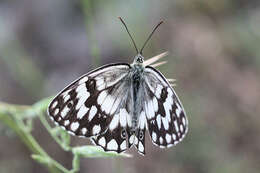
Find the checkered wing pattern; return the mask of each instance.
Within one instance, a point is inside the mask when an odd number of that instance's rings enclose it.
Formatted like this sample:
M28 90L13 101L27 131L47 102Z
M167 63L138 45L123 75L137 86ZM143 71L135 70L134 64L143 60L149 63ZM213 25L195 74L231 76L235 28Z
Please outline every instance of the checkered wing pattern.
M144 73L145 81L145 102L144 100L145 113L147 120L147 125L150 135L152 139L153 143L163 148L168 147L175 145L181 141L184 137L188 130L188 123L183 106L175 93L173 89L162 74L158 71L152 67L148 66L145 69L145 75Z
M125 79L129 72L130 64L111 64L99 68L86 74L75 81L58 94L53 100L48 107L48 113L55 123L62 127L72 134L85 137L91 137L109 133L110 130L117 131L122 131L122 129L118 127L118 112L123 111L118 108L122 107L122 101L127 99L127 87L128 83ZM113 139L107 140L106 138L105 145L110 146L109 142L113 143ZM118 137L116 142L121 143ZM102 141L100 145L104 145ZM111 149L114 149L112 145Z
M125 83L121 83L121 86L119 86L118 91L120 91L120 94L115 100L120 102L120 104L116 112L105 133L101 134L98 136L93 137L92 140L96 145L100 146L106 151L114 151L118 153L120 153L126 150L129 146L127 143L129 144L129 137L131 132L132 122L132 116L133 100L132 95L131 84L127 82L123 82ZM119 96L123 94L123 98Z

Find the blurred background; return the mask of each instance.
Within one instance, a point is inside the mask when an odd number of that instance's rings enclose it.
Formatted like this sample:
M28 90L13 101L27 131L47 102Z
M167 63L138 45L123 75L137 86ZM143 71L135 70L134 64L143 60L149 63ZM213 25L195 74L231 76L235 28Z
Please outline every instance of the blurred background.
M0 0L0 101L17 104L32 104L41 99L55 94L76 78L92 69L105 64L115 62L132 62L135 51L125 30L117 17L121 15L140 48L154 26L161 20L166 21L154 35L144 50L144 56L148 58L169 50L169 55L164 59L170 62L157 68L167 77L177 79L177 85L175 89L185 107L189 121L189 131L185 139L175 147L168 149L163 149L153 146L148 137L146 143L146 157L139 156L134 149L129 150L135 157L124 159L81 159L81 172L133 173L138 172L163 172L183 173L187 172L210 173L226 172L230 173L259 172L260 166L260 105L260 2L256 0L166 0L162 1L152 0L137 1L139 0L123 1L116 0L104 1L98 0L92 1L44 0ZM0 122L0 172L34 172L43 173L48 171L30 158L30 153L20 140ZM59 148L40 123L36 120L33 134L50 155L70 169L72 156ZM73 145L88 144L89 140L73 137Z

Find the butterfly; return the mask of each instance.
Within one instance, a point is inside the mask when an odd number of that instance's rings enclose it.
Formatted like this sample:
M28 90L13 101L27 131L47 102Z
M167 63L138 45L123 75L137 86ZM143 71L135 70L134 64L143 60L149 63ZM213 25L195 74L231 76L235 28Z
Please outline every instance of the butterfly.
M132 64L122 63L108 64L87 73L72 83L60 92L51 102L48 108L48 113L51 119L70 133L82 137L87 137L91 139L93 143L101 147L106 151L113 151L119 153L125 151L132 146L135 146L138 152L143 155L145 154L145 133L148 129L152 142L156 145L162 148L173 146L183 140L188 130L188 121L183 107L179 99L174 90L164 76L157 70L151 66L145 65L142 51L148 41L154 32L162 22L157 25L147 39L139 52L134 41L124 21L119 17L126 29L135 47L137 53Z

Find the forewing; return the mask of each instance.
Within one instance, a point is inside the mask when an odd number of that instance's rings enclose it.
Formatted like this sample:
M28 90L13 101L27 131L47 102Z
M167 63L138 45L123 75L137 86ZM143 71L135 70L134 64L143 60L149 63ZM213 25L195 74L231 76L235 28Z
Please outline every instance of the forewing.
M161 147L169 147L175 145L183 139L188 130L188 123L186 115L183 107L180 101L175 93L173 89L161 73L152 67L148 66L145 69L145 87L145 94L146 94L144 103L146 118L147 116L147 124L150 135L152 139L153 143Z
M68 86L53 99L48 108L48 112L51 118L59 125L63 127L67 130L73 134L81 136L89 137L98 135L104 133L107 129L116 112L117 111L122 99L126 96L125 89L128 80L126 80L127 74L128 76L130 66L127 64L109 64L92 71L81 77Z

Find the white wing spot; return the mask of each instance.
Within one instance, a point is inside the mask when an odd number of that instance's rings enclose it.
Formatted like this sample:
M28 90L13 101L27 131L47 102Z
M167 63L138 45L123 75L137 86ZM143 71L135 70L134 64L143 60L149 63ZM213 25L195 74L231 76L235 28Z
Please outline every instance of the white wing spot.
M172 137L175 142L176 139L176 135L174 134L172 134Z
M168 91L167 94L168 92L167 99L164 101L170 105L174 104L173 103L173 101L172 97ZM171 107L168 108L171 109Z
M121 143L120 148L121 150L125 150L127 148L126 145L126 140L125 140Z
M53 109L57 106L58 102L59 101L55 101L52 105L52 109Z
M111 131L117 127L119 123L119 114L115 114L112 120L109 125L109 128Z
M140 141L138 145L138 150L143 153L144 151L144 147L142 143Z
M182 117L182 122L184 126L186 125L186 121L184 117Z
M168 102L164 102L163 105L165 110L166 116L166 118L169 120L167 121L171 121L171 118L170 113L171 107L170 107Z
M69 106L65 106L61 112L61 117L64 118L70 110L68 107Z
M65 100L63 100L65 104L70 98L70 95L68 94L69 95L64 95L63 98Z
M59 108L56 108L54 112L54 116L58 114L59 112Z
M155 132L152 132L152 139L155 143L157 139L157 136Z
M105 147L106 143L105 137L103 137L98 140L98 144L99 144L103 147Z
M178 118L179 118L182 110L179 104L176 102L177 107L176 112Z
M173 92L172 91L170 88L167 88L168 96L171 98L173 96Z
M107 95L107 93L104 89L99 95L97 99L97 103L100 105L103 103Z
M167 144L168 143L172 142L171 141L171 135L167 133L165 137L166 137Z
M150 118L154 118L155 114L153 103L153 102L151 99L148 103L148 110L150 115L149 116Z
M95 78L96 80L96 87L98 91L99 89L99 91L104 89L105 87L105 82L103 77L99 77Z
M159 139L161 145L163 142L163 138L161 137Z
M64 126L65 126L69 125L70 121L69 120L65 120L64 122Z
M135 135L134 137L134 144L137 145L138 143L138 139Z
M81 106L81 107L78 112L77 114L77 118L80 119L81 119L85 116L89 109L90 108L85 107L85 105Z
M99 133L101 130L101 129L100 125L95 125L92 130L93 130L93 134L95 134L95 135Z
M78 110L86 101L90 95L90 93L86 91L85 93L81 92L82 93L78 93L77 97L79 98L78 102L76 106L76 110ZM82 94L84 95L81 95Z
M79 123L78 122L74 122L72 123L71 124L71 129L72 131L76 131L78 129L79 125Z
M179 127L176 119L174 122L174 124L176 132L179 132Z
M169 124L167 118L162 117L161 120L162 118L163 125L165 130L168 130L169 126Z
M114 103L114 98L110 95L108 95L105 99L101 106L101 110L107 113L108 114L110 112L111 108L111 103Z
M180 131L183 132L183 125L181 123L180 127Z
M155 96L158 98L160 98L162 89L163 89L163 86L159 85L157 85L155 92Z
M118 149L118 145L115 139L112 139L107 145L107 149L112 150L117 150Z
M131 135L129 139L129 143L132 144L134 143L134 139L136 138L134 138L135 136L136 135Z
M179 131L178 133L178 137L180 138L181 137L181 133Z
M81 129L82 134L85 135L87 131L87 129L85 127Z
M96 114L97 113L97 109L96 106L92 105L92 106L89 112L88 120L91 121Z
M88 77L86 76L84 77L81 79L80 79L78 84L80 85L88 81Z
M70 89L68 90L61 94L61 95L63 98L64 100L65 98L65 97L69 95L69 92L72 90Z

